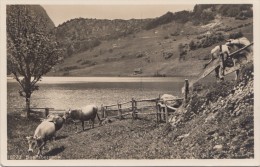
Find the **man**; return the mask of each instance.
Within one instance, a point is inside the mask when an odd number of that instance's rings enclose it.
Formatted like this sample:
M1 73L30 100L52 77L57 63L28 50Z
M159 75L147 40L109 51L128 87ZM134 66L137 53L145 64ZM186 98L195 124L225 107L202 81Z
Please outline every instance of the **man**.
M228 46L226 45L219 45L217 46L211 50L211 54L210 52L211 58L209 62L208 62L204 65L204 69L212 62L216 59L219 59L220 64L215 68L216 78L220 78L218 79L223 80L224 78L224 71L225 67L224 60L226 60L229 56L230 52Z

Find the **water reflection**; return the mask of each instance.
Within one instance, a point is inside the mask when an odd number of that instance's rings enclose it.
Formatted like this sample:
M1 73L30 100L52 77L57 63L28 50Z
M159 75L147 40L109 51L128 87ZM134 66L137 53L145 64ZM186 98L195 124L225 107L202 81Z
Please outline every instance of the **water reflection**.
M55 80L50 80L40 83L40 89L32 94L31 106L36 107L51 107L57 109L79 108L85 105L89 104L106 105L113 104L119 102L129 101L133 97L139 99L153 98L157 97L161 94L167 93L176 95L180 97L180 91L183 84L183 79L177 78L172 79L170 78L124 78L116 79L112 77L110 81L98 79L96 83L93 76L91 79L86 79L86 77L78 77L82 79L75 81L74 77L69 79L60 77L61 79L60 81L56 77ZM13 111L19 107L24 107L25 103L23 98L19 96L18 92L19 88L18 84L15 82L8 82L8 107L8 112ZM126 79L130 79L128 83ZM64 81L67 80L67 83Z

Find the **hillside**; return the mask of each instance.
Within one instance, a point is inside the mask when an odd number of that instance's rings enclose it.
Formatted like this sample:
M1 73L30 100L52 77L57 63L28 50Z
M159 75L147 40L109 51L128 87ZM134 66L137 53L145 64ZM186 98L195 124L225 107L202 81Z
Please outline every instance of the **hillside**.
M114 20L109 20L87 19L80 18L76 19L72 19L60 25L52 32L56 35L57 39L62 46L66 49L67 53L68 54L64 56L73 56L71 55L77 53L91 49L99 45L101 41L108 40L117 39L121 37L124 37L135 32L140 31L143 27L150 19L142 20L133 19L129 20L122 20L118 19Z
M52 76L196 76L201 70L202 65L209 59L209 52L215 46L224 43L224 39L235 33L240 32L251 41L253 41L253 20L252 5L195 5L194 10L190 11L169 12L156 18L147 19L115 20L104 20L83 18L71 19L55 28L53 23L42 7L38 5L9 5L7 8L7 26L14 27L11 19L14 15L17 7L24 8L30 19L23 21L29 21L33 20L39 29L42 29L55 35L59 45L64 51L62 56L64 57L63 62L55 66L47 75ZM10 44L16 38L10 39L8 34L7 38Z
M70 56L65 59L63 63L55 67L54 71L48 75L63 76L135 76L134 73L138 76L196 76L202 69L203 64L209 59L210 50L215 46L224 43L224 39L229 37L229 35L241 31L251 42L253 39L252 31L253 27L251 18L244 20L240 20L230 17L218 17L205 25L194 25L190 22L183 23L173 22L168 23L149 30L141 30L138 32L116 39L105 40L99 43L99 45L91 49ZM184 54L180 57L180 44ZM195 48L190 46L191 40L195 44Z
M253 40L253 30L252 5L195 5L194 11L182 11L174 13L169 12L157 18L150 19L114 20L104 20L79 18L70 20L58 26L53 32L65 50L64 59L63 63L56 66L48 75L61 76L194 76L200 73L202 66L209 57L210 50L216 45L223 44L225 38L229 38L230 34L241 32L251 41Z
M68 122L57 134L57 141L49 142L44 152L43 159L146 159L245 159L254 158L254 114L253 110L254 106L254 90L253 85L254 81L253 66L249 64L242 72L243 79L239 82L228 81L217 83L200 83L196 85L190 95L190 99L188 103L177 110L171 118L169 124L156 124L156 117L153 115L139 115L137 120L132 120L130 116L122 120L113 119L108 123L101 126L96 125L94 129L88 129L82 133L75 134L75 128L73 124ZM20 116L20 112L16 113L10 113L7 115L8 121L8 142L7 147L9 159L34 159L38 158L27 154L28 145L25 137L32 134L35 129L40 122L39 117L29 120ZM19 120L19 124L15 123Z

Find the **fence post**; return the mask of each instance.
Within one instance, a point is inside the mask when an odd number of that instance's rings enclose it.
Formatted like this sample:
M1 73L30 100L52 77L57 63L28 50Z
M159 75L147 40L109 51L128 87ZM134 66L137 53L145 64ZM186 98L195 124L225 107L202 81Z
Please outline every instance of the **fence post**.
M158 109L159 107L159 115L158 113L159 118L159 122L163 121L162 120L161 114L162 110L161 103L162 102L159 102L159 106ZM161 94L159 94L159 101L160 101L161 98Z
M163 121L162 120L161 115L162 110L161 112L162 109L161 104L160 102L158 105L159 112L158 117L159 115L159 122Z
M107 106L105 106L104 111L104 118L107 118Z
M118 103L118 114L120 121L122 118L122 109L120 108L122 108L120 103Z
M104 116L103 104L101 104L101 110L100 108L101 112L101 117L103 120Z
M223 77L224 76L225 63L224 63L224 54L220 54L221 57L221 66L223 67L219 69L219 72L221 72L221 74L222 76L221 77ZM219 75L219 74L218 74ZM220 76L219 76L220 77Z
M101 117L103 120L104 116L104 108L102 103L101 105Z
M132 99L132 119L135 119L135 108L136 110L135 105L135 101L133 97Z
M136 113L138 113L137 106L137 101L135 99L135 119L138 118L138 114Z
M156 104L156 115L157 125L159 121L158 116L158 111L159 113L158 109L159 111L158 101L157 99Z
M188 101L189 87L189 83L188 79L185 79L184 88L185 89L184 96L184 103L185 105Z
M168 111L166 103L165 105L165 118L167 124L168 122Z
M45 116L46 118L49 114L49 108L45 108Z
M165 117L165 108L166 108L164 103L164 106L162 108L162 119L164 122L166 118Z

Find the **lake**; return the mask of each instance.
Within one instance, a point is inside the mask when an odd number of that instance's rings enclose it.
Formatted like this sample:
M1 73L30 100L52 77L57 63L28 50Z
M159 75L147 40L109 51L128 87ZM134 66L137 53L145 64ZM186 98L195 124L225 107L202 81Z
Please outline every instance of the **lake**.
M96 104L100 106L101 104L108 105L131 100L131 98L140 99L155 98L159 96L159 94L172 94L176 96L181 96L181 88L184 83L184 78L180 77L167 77L163 78L147 77L45 77L39 83L39 90L32 93L31 106L34 107L49 107L57 109L79 108L85 105L92 104ZM25 106L25 99L19 96L19 84L13 79L8 77L7 82L7 103L8 113L17 110L14 108L20 108Z

